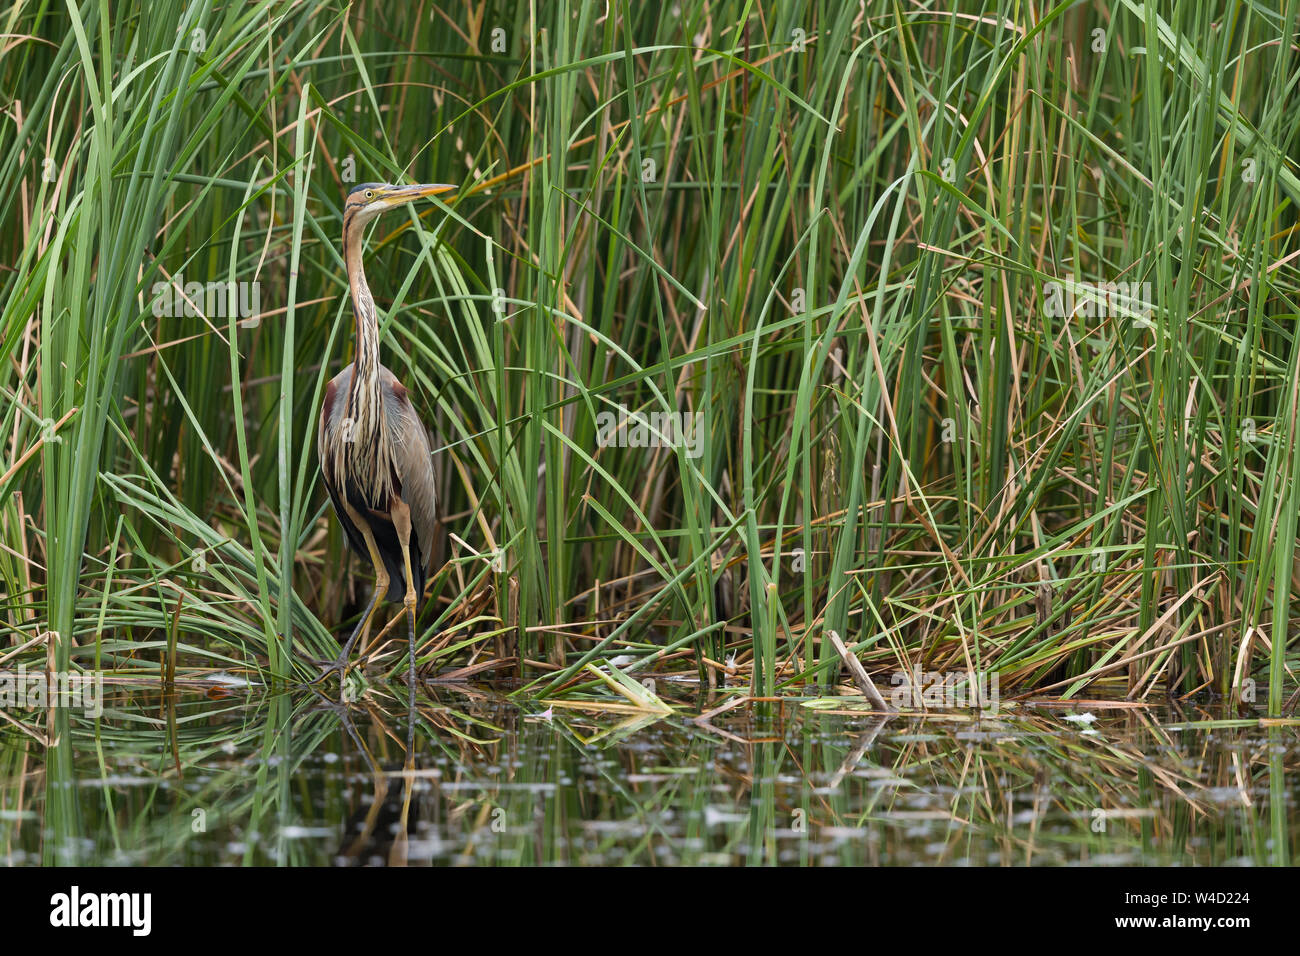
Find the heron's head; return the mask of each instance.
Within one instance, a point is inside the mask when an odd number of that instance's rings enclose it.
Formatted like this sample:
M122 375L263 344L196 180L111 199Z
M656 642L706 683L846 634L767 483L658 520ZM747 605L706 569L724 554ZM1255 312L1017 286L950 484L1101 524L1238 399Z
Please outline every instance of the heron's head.
M385 211L420 199L454 190L454 185L439 184L397 185L374 183L364 183L352 188L347 197L344 208L344 221L359 227L364 225Z

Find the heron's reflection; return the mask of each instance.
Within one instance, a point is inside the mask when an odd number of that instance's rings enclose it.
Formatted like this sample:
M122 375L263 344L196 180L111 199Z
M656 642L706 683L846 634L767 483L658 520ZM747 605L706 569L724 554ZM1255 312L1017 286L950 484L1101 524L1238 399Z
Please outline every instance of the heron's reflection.
M408 685L404 758L402 762L389 761L381 764L356 728L350 706L346 703L334 703L322 697L323 707L337 714L343 727L356 745L371 772L372 790L346 822L342 844L334 860L339 866L406 866L408 859L410 838L419 823L419 804L412 799L416 765L416 726L419 716L416 700L416 685L412 683ZM392 717L368 699L360 703L372 725L395 737L387 724Z

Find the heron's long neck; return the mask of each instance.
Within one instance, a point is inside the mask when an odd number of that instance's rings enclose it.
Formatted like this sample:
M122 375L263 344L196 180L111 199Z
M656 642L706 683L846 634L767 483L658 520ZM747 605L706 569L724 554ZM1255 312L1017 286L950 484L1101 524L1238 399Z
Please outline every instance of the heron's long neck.
M373 297L367 283L361 261L361 232L347 229L344 238L344 255L353 303L356 326L354 368L351 388L354 407L378 409L382 415L379 373L380 368L378 318Z
M352 420L351 437L345 446L352 452L347 463L348 471L379 504L386 500L390 488L388 443L380 375L378 319L374 301L366 281L361 261L361 232L347 227L344 234L344 254L356 320L356 347L347 416Z

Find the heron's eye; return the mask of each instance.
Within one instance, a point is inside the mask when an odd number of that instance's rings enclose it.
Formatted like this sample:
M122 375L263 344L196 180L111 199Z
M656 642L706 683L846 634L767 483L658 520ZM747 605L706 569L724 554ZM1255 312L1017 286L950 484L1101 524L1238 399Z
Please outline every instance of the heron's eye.
M367 190L364 195L367 200L370 200L374 198L374 194L372 190Z

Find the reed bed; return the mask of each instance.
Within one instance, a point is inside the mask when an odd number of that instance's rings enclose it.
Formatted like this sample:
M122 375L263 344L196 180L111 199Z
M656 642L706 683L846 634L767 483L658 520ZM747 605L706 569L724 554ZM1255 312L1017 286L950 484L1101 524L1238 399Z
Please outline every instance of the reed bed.
M1279 715L1296 686L1298 293L1296 6L1218 2L921 5L878 2L474 3L16 3L4 13L0 321L7 359L0 373L0 658L164 680L220 668L293 682L334 654L369 587L328 512L313 444L324 383L350 358L351 316L339 248L342 196L355 181L446 181L461 187L452 203L381 222L369 239L365 264L384 317L384 356L436 429L443 539L420 629L424 670L520 678L519 694L620 699L588 666L635 681L672 671L770 698L840 681L832 630L883 687L899 672L997 674L1003 693L1221 694ZM378 665L400 668L403 629L372 642ZM207 283L234 283L239 309L206 296Z

